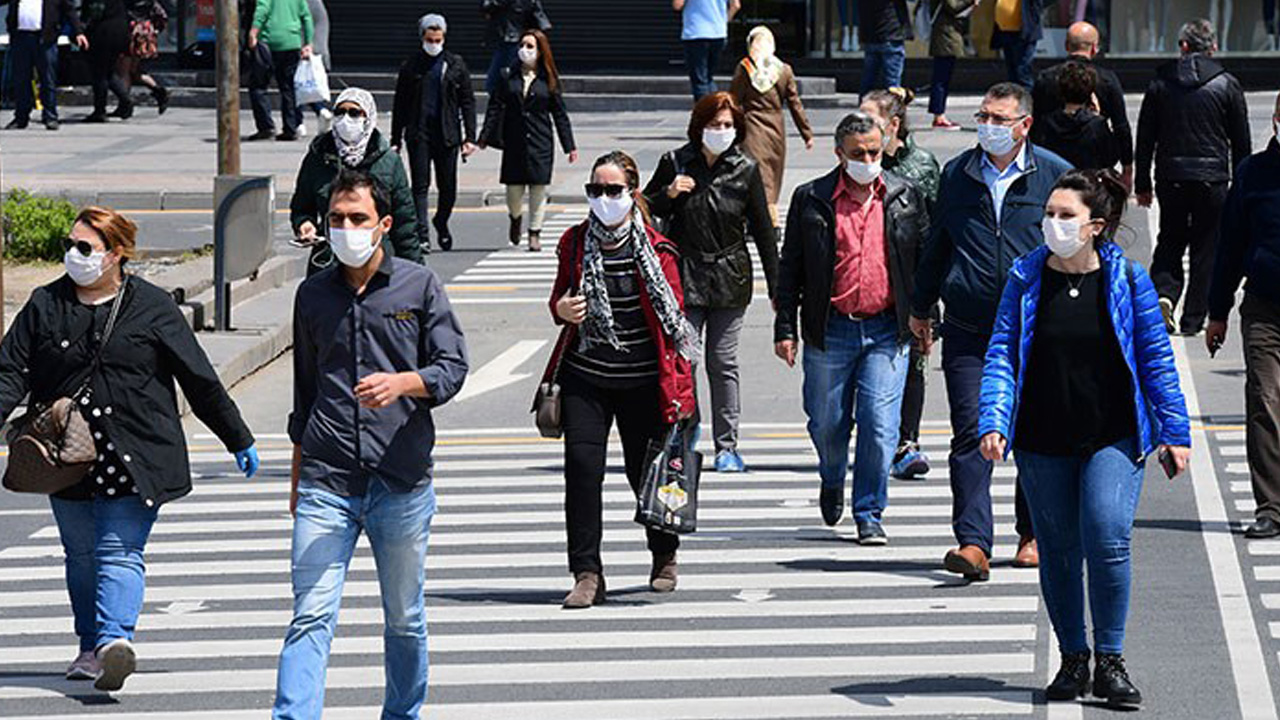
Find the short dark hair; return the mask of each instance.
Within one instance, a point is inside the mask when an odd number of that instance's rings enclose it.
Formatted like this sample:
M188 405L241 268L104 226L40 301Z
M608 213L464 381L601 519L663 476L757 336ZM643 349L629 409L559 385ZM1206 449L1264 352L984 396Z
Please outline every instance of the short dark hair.
M1033 107L1032 96L1029 90L1020 84L1009 82L1001 82L990 87L985 93L985 97L995 99L1013 98L1017 100L1019 112L1027 117L1033 115Z
M718 91L705 96L696 102L691 112L687 135L690 142L700 147L702 140L702 132L715 116L725 109L729 109L733 118L733 122L736 132L736 142L741 142L745 129L745 116L741 107L732 94L722 91Z
M1217 41L1216 34L1213 24L1208 20L1201 17L1187 22L1181 27L1179 34L1179 42L1186 45L1187 52L1198 53L1208 52L1212 50Z
M1089 102L1095 92L1097 84L1097 73L1093 67L1083 62L1073 60L1065 63L1057 76L1057 80L1060 93L1064 102L1075 104L1085 104Z
M343 193L355 192L367 188L372 197L379 218L385 217L391 213L391 203L389 193L384 185L378 178L363 170L354 168L344 168L338 174L330 187L330 206L335 197Z
M885 131L881 123L868 113L861 110L854 110L842 118L836 128L834 135L836 147L842 147L845 138L851 135L862 135L867 134L874 130L880 130L883 139Z

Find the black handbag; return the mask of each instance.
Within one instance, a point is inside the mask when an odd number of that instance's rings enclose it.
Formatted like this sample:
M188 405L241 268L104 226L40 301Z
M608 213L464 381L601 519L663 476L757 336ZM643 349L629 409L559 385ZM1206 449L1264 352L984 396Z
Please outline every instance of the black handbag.
M698 491L702 459L702 454L689 448L684 429L685 423L679 422L673 424L662 441L651 441L648 446L637 504L635 521L649 528L675 534L694 533L697 527Z

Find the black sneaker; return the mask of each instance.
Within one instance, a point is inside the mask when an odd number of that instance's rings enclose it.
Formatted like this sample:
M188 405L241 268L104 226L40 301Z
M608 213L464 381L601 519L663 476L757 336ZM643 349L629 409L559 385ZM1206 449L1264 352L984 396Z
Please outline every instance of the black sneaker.
M285 131L274 137L276 140L282 142L287 142L296 141L299 137L296 131Z
M244 141L251 142L267 140L270 140L275 137L274 130L270 129L265 130L259 130L252 134L244 138Z
M48 120L43 123L46 129L50 131L58 131L60 127L59 121L55 119L56 120Z
M1046 690L1046 698L1051 701L1070 701L1085 696L1088 692L1090 680L1090 652L1086 650L1078 653L1062 653L1061 665L1057 674Z
M884 531L880 522L873 520L861 520L857 521L858 539L859 544L866 546L883 546L888 544L888 538Z
M29 120L21 120L14 118L5 126L5 130L19 130L26 129L29 124Z
M820 493L820 506L823 519L828 526L834 526L840 522L843 512L843 497L844 491L842 487L829 488L822 487Z
M441 250L446 251L450 251L453 246L453 239L447 225L442 226L433 220L432 224L436 231L437 237L437 242Z
M95 124L100 124L107 123L108 121L105 111L100 112L96 111L82 119L84 123Z
M1106 701L1109 706L1120 707L1138 705L1142 703L1141 693L1134 686L1128 676L1122 656L1114 654L1101 654L1097 656L1096 666L1094 671L1092 692L1095 697Z

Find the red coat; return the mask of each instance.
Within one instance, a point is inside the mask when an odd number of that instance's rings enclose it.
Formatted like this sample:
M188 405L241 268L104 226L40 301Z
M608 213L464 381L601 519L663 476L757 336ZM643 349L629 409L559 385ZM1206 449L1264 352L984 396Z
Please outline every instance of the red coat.
M691 366L688 360L679 355L674 340L667 335L663 329L647 293L642 292L640 298L643 311L658 352L659 362L659 400L666 423L675 423L681 414L691 414L695 403ZM549 302L550 310L555 323L564 326L543 375L543 382L549 382L563 354L577 338L577 326L567 324L556 314L555 305L569 288L580 286L585 243L583 239L589 222L585 221L563 233L557 247L558 271ZM684 301L678 264L678 252L674 243L646 225L649 239L656 251L664 274L682 310Z

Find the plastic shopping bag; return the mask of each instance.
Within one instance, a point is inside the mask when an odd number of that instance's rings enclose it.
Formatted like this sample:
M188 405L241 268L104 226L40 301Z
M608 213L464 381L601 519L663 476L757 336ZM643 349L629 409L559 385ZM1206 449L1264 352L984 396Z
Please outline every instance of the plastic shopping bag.
M299 106L303 106L315 103L322 103L330 101L330 89L327 74L320 56L313 53L309 59L299 62L294 78L296 101Z
M683 430L685 423L675 423L662 441L653 441L649 443L637 505L635 520L644 526L670 533L682 534L695 532L697 523L698 489L702 456L688 447Z

